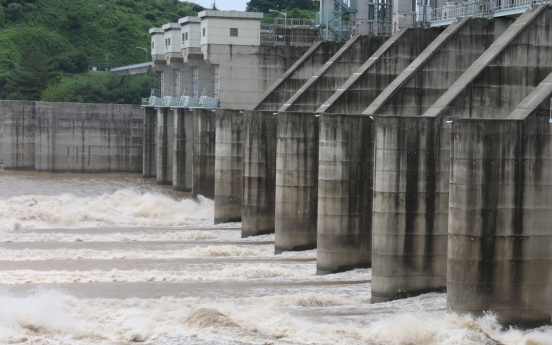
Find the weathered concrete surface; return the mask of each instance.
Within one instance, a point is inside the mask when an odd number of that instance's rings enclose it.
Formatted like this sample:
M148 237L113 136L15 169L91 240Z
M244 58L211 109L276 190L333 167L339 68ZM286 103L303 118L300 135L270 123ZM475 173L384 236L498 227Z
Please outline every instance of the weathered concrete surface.
M442 29L417 29L405 29L398 32L390 38L354 73L350 77L343 85L339 86L337 91L322 104L315 112L328 113L359 114L402 72L410 65L410 63L441 33Z
M450 189L450 207L448 248L447 305L453 312L479 315L489 310L497 314L501 322L508 324L534 325L549 324L552 311L552 234L550 230L550 216L552 212L552 174L552 126L548 120L548 112L539 117L540 108L536 108L536 114L524 120L487 120L457 119L454 123L452 138Z
M325 41L316 43L283 74L278 75L278 79L268 88L262 89L267 91L258 97L252 109L259 110L277 111L298 90L303 85L342 47L344 43Z
M215 186L214 209L214 218L215 224L230 222L240 222L242 215L243 171L243 140L244 112L236 110L230 110L218 109L216 116L216 136L215 159Z
M0 101L0 117L2 134L0 138L2 145L4 169L8 170L12 169L21 170L31 170L35 168L35 130L36 102L30 101Z
M141 172L143 165L144 116L143 110L137 105L93 104L67 103L46 103L38 102L36 106L36 140L35 167L36 171L89 173L96 172Z
M149 107L144 108L144 130L143 153L143 163L142 176L145 178L157 178L157 170L156 149L157 141L156 137L157 129L157 113L156 109Z
M210 110L194 109L193 112L194 125L193 130L193 176L192 195L195 199L200 195L209 198L214 198L215 170L215 119L216 113Z
M372 263L372 304L431 291L440 291L446 289L446 271L448 206L449 146L450 124L443 123L442 119L418 117L378 116L375 120L375 156L372 237L373 242Z
M514 21L509 18L498 18L491 20L480 18L463 18L448 27L377 97L363 113L367 114L390 115L422 115L472 64L508 27Z
M275 222L275 252L278 254L284 251L304 250L316 248L317 231L318 178L319 136L319 118L311 113L279 113L278 118L276 157Z
M548 63L549 59L552 54L552 45L550 45L552 13L552 9L544 4L524 13L505 31L503 35L492 44L449 89L425 112L423 116L435 116L442 115L446 116L480 118L505 118L539 83L542 79L552 71L552 64Z
M388 37L378 36L373 36L357 35L345 43L338 52L331 57L305 84L300 87L290 99L286 101L279 111L310 112L315 112L353 73L357 71L360 66L385 43Z
M321 115L319 145L318 218L317 251L317 274L324 274L338 272L360 267L370 267L372 256L372 186L373 164L373 122L368 116L353 116L337 115Z
M275 228L275 186L276 164L276 140L278 116L272 112L260 111L245 111L244 124L244 130L243 183L242 226L242 237L273 233Z
M169 108L157 108L157 143L156 147L157 151L156 157L157 165L157 184L162 185L173 185L173 152L174 136L175 132L174 127L174 117L173 110L169 110Z
M173 165L173 190L188 192L192 190L193 151L193 111L186 109L175 109L174 114L175 118L174 122Z
M215 87L216 93L220 101L220 108L241 110L253 108L263 93L267 89L307 51L309 47L283 46L270 46L266 45L256 46L247 46L208 44L201 47L206 62L215 66L214 79L216 80Z

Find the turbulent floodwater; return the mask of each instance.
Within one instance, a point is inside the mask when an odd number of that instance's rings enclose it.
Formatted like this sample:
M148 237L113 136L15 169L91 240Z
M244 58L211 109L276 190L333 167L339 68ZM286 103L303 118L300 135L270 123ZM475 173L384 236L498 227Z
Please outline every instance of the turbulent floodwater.
M0 171L0 343L45 344L125 344L137 342L148 344L528 344L552 344L552 326L531 330L501 329L492 314L478 319L446 313L446 294L429 294L389 303L370 304L371 271L367 269L326 276L316 276L316 251L273 255L273 235L241 239L239 224L213 225L213 201L203 198L196 202L189 199L189 195L172 193L169 188L155 185L155 181L129 174L83 175Z

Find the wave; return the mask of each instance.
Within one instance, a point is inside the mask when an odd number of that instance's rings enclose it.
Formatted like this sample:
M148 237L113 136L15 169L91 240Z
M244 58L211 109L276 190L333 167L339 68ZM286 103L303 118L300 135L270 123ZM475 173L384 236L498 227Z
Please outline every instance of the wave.
M200 196L197 202L191 199L185 199L178 201L166 196L155 194L140 194L131 190L120 190L115 193L92 197L79 197L69 194L53 196L37 195L18 196L0 200L0 231L11 231L19 229L57 228L108 227L121 227L130 226L134 227L153 226L184 226L212 224L214 204L212 200Z
M81 259L98 260L126 259L130 260L135 259L174 259L187 258L210 257L247 257L264 255L263 251L254 249L231 245L221 245L219 246L196 247L182 250L106 250L106 251L87 249L54 249L50 250L38 249L24 249L16 250L0 249L0 260L13 261L63 260L77 260Z
M109 344L119 342L139 341L154 344L202 343L217 344L237 343L314 344L442 345L491 344L500 343L506 345L552 345L552 327L548 326L531 330L501 329L492 313L480 318L441 313L430 315L414 312L383 315L371 323L345 321L341 324L339 317L331 321L308 322L305 318L280 309L277 305L260 300L254 300L247 306L232 298L211 301L188 298L132 299L80 299L54 291L44 290L27 297L16 297L6 293L0 293L0 342L28 341L32 343L82 344Z
M183 271L170 271L150 270L146 271L136 270L119 270L115 269L108 271L97 270L83 271L63 271L53 270L45 271L23 270L12 270L0 271L0 281L4 284L10 285L23 284L85 283L100 282L127 282L166 281L170 282L192 280L216 280L239 279L262 279L286 277L295 277L303 275L313 275L312 271L301 270L297 270L276 266L262 265L244 265L213 271L199 271L195 272Z

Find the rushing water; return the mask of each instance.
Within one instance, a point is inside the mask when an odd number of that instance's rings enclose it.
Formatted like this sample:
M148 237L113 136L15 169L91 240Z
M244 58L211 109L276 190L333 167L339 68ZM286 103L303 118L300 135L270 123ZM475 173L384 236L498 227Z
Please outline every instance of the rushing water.
M446 313L446 295L430 294L387 303L370 304L371 271L367 269L325 276L316 276L316 251L274 255L273 234L241 240L239 223L213 226L213 201L203 198L196 202L189 199L189 195L178 193L132 174L79 175L0 171L0 343L47 344L126 344L136 342L151 344L525 344L552 344L552 326L531 330L501 329L492 314L478 319Z

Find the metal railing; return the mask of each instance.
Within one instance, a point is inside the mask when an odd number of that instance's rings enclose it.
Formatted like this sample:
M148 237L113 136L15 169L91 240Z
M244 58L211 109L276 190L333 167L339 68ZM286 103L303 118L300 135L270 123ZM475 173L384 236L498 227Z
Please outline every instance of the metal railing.
M274 26L276 27L283 28L281 27L287 28L285 27L292 28L313 28L316 26L316 22L314 19L296 18L274 18Z
M319 36L306 36L284 35L272 35L268 36L261 36L261 44L264 45L311 45L315 42L321 40Z
M358 35L391 36L393 32L393 25L390 23L365 23L356 25L354 34Z
M215 98L206 95L206 89L204 89L202 96L198 99L190 96L186 96L186 91L185 89L180 97L173 97L166 89L165 94L162 98L157 96L158 94L157 90L153 89L152 88L150 98L142 98L142 107L154 107L177 108L197 108L214 109L218 108L219 100Z
M498 0L491 0L489 1L480 1L466 2L461 4L433 9L431 12L431 23L436 22L449 20L461 17L489 17L495 12L514 10L518 9L522 12L531 6L539 5L543 3L548 3L548 0Z

